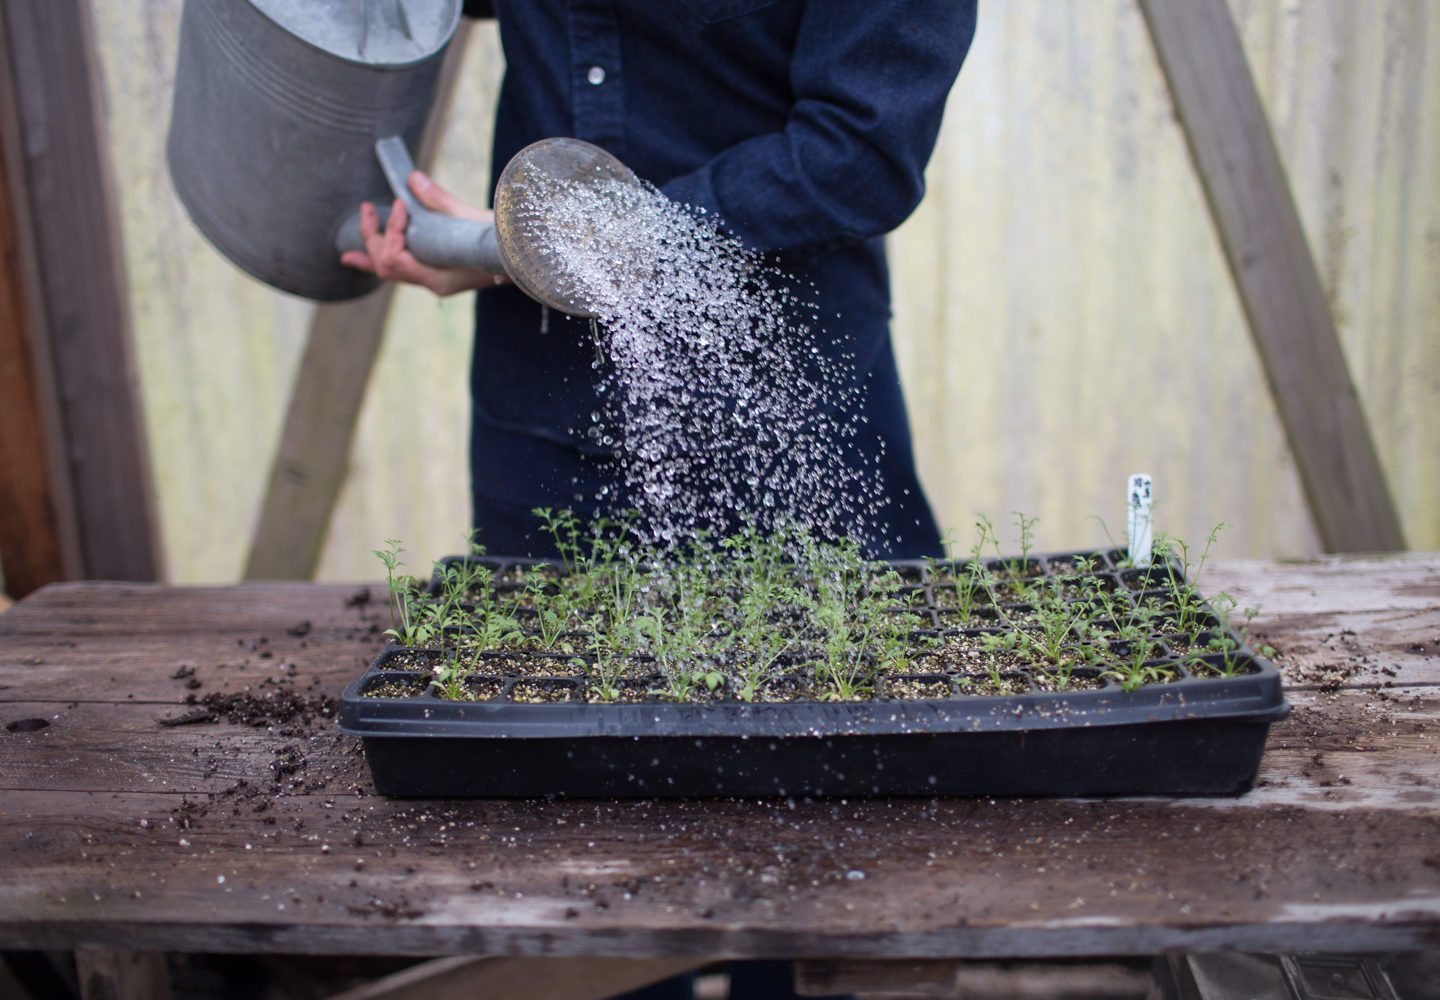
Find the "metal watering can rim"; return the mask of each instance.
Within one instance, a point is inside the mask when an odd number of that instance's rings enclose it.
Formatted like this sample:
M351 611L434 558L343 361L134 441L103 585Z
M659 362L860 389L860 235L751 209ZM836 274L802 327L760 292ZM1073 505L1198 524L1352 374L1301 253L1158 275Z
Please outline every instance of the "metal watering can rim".
M329 23L313 16L318 12L334 12L341 4L333 0L327 3L308 0L243 0L260 15L281 31L321 56L346 64L381 70L405 70L425 62L444 50L455 33L462 15L462 0L344 0L360 17L338 18ZM365 49L370 37L370 25L377 20L394 37L397 29L401 32L413 31L412 21L422 18L405 12L417 4L428 4L442 15L429 43L421 43L412 33L405 36L415 43L417 54L406 58L365 58ZM353 56L336 50L342 41L348 41L347 34L357 26L360 32ZM208 0L212 2L237 2L233 0ZM382 34L379 41L382 47L386 40Z

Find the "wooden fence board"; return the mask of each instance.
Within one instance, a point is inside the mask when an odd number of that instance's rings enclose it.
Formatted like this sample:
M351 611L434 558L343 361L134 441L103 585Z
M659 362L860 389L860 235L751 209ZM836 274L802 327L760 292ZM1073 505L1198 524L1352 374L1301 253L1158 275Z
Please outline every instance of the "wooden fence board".
M1139 0L1161 62L1242 304L1324 545L1329 551L1379 551L1405 548L1401 526L1266 117L1226 0Z
M50 3L5 2L1 8L16 107L27 199L45 323L35 349L46 352L53 372L84 575L101 578L146 580L159 578L161 565L149 478L149 461L130 349L129 317L108 174L108 154L98 129L98 103L88 5L77 0Z
M0 419L0 534L0 563L6 592L19 599L41 586L68 577L55 479L47 446L47 425L42 408L44 395L29 340L33 302L28 301L25 253L9 171L0 172L0 397L5 403ZM0 148L8 165L15 134L7 127L0 135Z

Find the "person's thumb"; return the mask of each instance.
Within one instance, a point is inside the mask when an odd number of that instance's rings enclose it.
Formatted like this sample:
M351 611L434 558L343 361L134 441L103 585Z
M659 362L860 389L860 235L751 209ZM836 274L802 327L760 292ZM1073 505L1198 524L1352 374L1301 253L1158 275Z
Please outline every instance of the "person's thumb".
M429 210L461 218L481 218L483 213L457 198L422 171L416 170L409 175L408 183L411 190L420 204Z

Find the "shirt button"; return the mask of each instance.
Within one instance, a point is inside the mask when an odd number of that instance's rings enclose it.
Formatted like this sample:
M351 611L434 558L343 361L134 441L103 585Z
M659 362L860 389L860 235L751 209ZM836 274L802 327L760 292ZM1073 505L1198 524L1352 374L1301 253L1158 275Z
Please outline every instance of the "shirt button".
M602 85L606 78L606 73L602 66L591 66L587 73L586 79L592 85L597 86Z

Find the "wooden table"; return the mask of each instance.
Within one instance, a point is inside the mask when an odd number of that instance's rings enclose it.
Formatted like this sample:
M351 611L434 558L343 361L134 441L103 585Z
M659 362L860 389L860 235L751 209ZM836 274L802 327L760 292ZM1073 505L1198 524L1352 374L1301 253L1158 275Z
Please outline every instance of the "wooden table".
M1373 951L1436 947L1440 933L1440 555L1215 564L1201 584L1261 608L1254 631L1277 648L1294 714L1273 729L1257 790L1237 800L391 801L374 796L358 742L338 733L326 712L380 646L384 599L379 588L278 583L209 588L90 583L49 586L0 616L0 947L406 955L587 956L689 963L722 956L886 959L1143 954L1168 950Z

